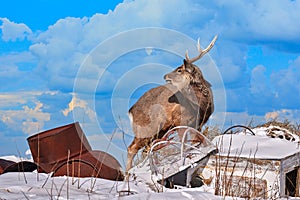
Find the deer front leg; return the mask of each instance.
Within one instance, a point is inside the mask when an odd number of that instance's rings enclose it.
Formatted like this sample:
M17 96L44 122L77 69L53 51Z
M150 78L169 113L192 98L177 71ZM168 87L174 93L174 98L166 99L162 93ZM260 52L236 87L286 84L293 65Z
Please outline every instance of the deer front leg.
M128 152L127 156L126 173L126 179L128 180L129 173L128 172L132 167L132 163L134 158L138 151L146 145L147 141L144 137L144 139L140 139L135 137L133 141L130 145L127 150Z

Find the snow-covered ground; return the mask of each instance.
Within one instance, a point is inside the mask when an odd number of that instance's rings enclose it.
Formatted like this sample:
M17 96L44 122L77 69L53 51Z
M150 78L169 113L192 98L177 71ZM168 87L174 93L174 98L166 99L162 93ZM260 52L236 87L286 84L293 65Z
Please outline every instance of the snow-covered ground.
M0 175L0 199L32 199L36 200L53 199L125 199L222 199L221 197L217 197L210 193L199 191L199 189L191 189L187 188L183 189L165 189L165 191L161 193L154 193L145 183L132 181L128 183L124 181L122 182L111 181L103 179L62 177L50 177L50 175L41 173L38 174L34 172L30 173L21 173L15 172L13 173L8 173ZM130 188L130 196L127 195Z
M153 191L153 185L149 185L149 177L145 180L145 176L149 176L150 173L148 168L143 175L142 172L136 179L132 179L128 182L124 181L117 182L98 178L86 178L58 177L51 177L51 174L47 174L34 172L28 172L24 173L14 172L7 173L0 175L0 199L91 199L180 199L223 199L225 197L215 196L213 190L209 187L204 186L199 188L187 188L183 187L178 189L169 189L159 185L158 186L162 192L158 193ZM230 146L230 150L233 155L239 152L239 156L244 156L248 158L251 154L257 158L266 156L269 158L275 158L284 157L299 151L299 137L285 130L280 130L276 127L269 128L263 127L253 129L255 137L248 132L241 132L234 135L225 135L216 137L213 143L218 146L222 143L222 148L219 146L220 154L228 155L228 151L225 151L226 147ZM10 160L17 162L29 159L21 159L15 156L2 156L0 158ZM231 137L236 137L232 143ZM242 146L243 151L237 151ZM225 199L232 199L230 196Z

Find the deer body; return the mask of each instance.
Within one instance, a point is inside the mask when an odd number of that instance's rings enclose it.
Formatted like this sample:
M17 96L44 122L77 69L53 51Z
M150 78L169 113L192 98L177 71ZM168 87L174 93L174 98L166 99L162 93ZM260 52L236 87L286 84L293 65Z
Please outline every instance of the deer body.
M129 113L131 124L135 137L128 149L128 154L126 172L132 167L132 161L138 150L144 147L149 147L152 141L160 138L171 128L182 125L192 127L201 130L202 126L206 123L210 116L213 112L214 108L212 91L209 82L205 80L200 69L195 65L191 63L201 58L213 45L216 39L216 36L209 46L205 50L201 50L198 42L198 46L201 51L201 55L189 60L187 53L183 64L170 73L165 75L164 78L166 80L167 84L159 86L148 91L130 108Z

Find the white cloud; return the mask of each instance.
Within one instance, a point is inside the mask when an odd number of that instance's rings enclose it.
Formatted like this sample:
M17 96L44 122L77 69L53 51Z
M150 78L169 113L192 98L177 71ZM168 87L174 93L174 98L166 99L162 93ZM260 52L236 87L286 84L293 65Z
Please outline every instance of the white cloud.
M214 119L212 120L215 122L215 121L218 122L218 120L221 120L225 118L225 122L223 128L227 128L234 125L249 125L251 122L253 126L254 125L260 124L264 122L265 122L265 120L264 116L252 114L250 114L246 112L220 112L216 114ZM213 123L219 125L221 124L216 123ZM220 128L222 128L221 126Z
M34 56L29 52L23 51L25 52L15 52L3 54L0 57L0 61L1 65L0 65L1 67L7 65L15 65L19 63L34 63L36 61Z
M255 43L263 41L288 41L292 42L296 39L299 40L299 29L297 28L300 24L299 20L299 13L300 3L297 1L286 1L274 0L271 5L268 1L262 1L258 0L254 1L242 1L234 0L229 2L224 0L222 1L216 1L210 5L216 5L220 9L217 13L216 19L221 26L224 33L227 37L238 41L243 40L250 40ZM219 22L223 21L223 25Z
M265 114L265 119L266 121L273 120L278 120L279 116L279 112L273 111L274 112L269 112Z
M25 105L21 109L13 110L1 110L0 114L1 120L3 123L11 129L15 131L22 131L23 133L30 134L40 131L43 127L45 122L50 120L50 114L48 113L44 113L42 110L43 104L40 102L35 102L35 107L31 108Z
M281 109L279 110L278 110L266 113L265 116L265 120L268 121L276 119L276 120L283 121L287 120L293 124L296 125L298 125L300 120L300 109Z
M300 74L300 58L299 56L296 60L292 61L290 65L285 69L280 70L278 71L274 71L271 75L270 81L273 87L276 94L276 101L277 105L281 105L283 108L290 109L296 109L299 107L300 97L300 82L299 78Z
M222 75L224 82L229 84L231 83L235 83L237 81L241 81L239 80L243 77L243 73L244 73L241 69L241 67L235 64L230 60L224 59L220 59L223 60L218 62L222 63L219 69L220 69L220 72Z
M21 92L13 92L1 93L0 96L0 109L4 110L4 109L25 105L30 102L36 101L36 97L42 94L44 92L39 91L35 91L25 92L19 91Z
M36 43L43 42L47 42L51 43L52 42L48 39L58 39L62 41L68 41L78 43L76 42L81 42L84 38L83 29L84 25L88 22L88 18L85 17L81 18L68 17L63 19L59 19L56 23L50 26L49 26L48 30L45 31L40 33L34 40Z
M252 93L258 93L265 92L267 88L266 84L267 78L265 74L266 68L264 66L260 65L258 66L257 66L252 70L251 81L251 88L250 88Z
M126 63L118 62L119 66L115 69L104 69L116 53L129 53L124 51L129 45L150 39L147 35L135 35L122 42L116 41L116 46L108 46L102 51L95 52L91 57L87 58L92 49L106 41L112 36L131 29L145 27L159 27L173 29L195 39L200 37L202 45L206 45L216 33L220 36L210 54L216 62L226 85L230 87L227 91L228 104L234 120L246 121L241 117L248 118L252 116L247 114L247 110L258 110L253 103L253 96L266 100L271 100L266 91L275 91L279 100L275 102L278 107L282 105L288 107L290 102L285 99L299 91L299 65L297 60L289 69L272 73L269 86L265 80L270 79L264 71L269 69L258 66L249 73L247 66L247 45L259 45L274 48L274 43L284 45L287 50L290 44L300 44L299 1L280 1L276 0L271 4L267 1L224 1L226 0L201 2L195 0L187 1L175 0L171 2L156 0L151 1L143 0L136 1L127 1L118 5L115 10L106 14L96 14L91 17L77 18L70 17L59 20L45 31L31 35L31 30L24 24L16 24L2 17L2 39L6 41L24 40L29 34L32 42L28 55L35 56L35 60L31 61L35 68L32 72L37 77L41 77L48 88L68 94L73 91L74 82L78 71L84 61L87 67L78 81L81 85L79 92L109 93L114 87L118 86L124 90L133 85L128 81L121 85L116 85L117 81L124 78L123 74L146 62L156 62L162 64L170 64L170 69L179 66L181 62L155 57L156 52L152 50L151 55L142 58L137 55L126 60ZM83 99L78 96L73 98L60 114L70 118L70 113L77 109L84 113L90 118L94 114L89 103L94 96L88 99ZM18 78L24 76L14 59L19 57L11 57L10 62L1 68L0 77L7 77ZM152 80L162 80L162 71L157 70L153 72L138 73L135 75L127 76L129 81ZM170 44L171 38L165 38L152 43L164 45L173 45L174 49L178 49L187 44L178 41L178 44ZM268 101L256 101L261 103L261 106L269 105ZM208 74L208 81L214 80L214 76ZM102 84L95 90L101 76ZM18 87L23 88L24 82L20 82ZM299 100L298 96L294 103L294 107ZM295 47L293 51L299 52L299 48ZM37 126L33 120L30 125ZM120 69L127 69L120 72L115 72ZM35 107L28 107L27 112ZM100 109L107 111L110 107ZM100 116L104 122L106 117ZM15 104L23 105L22 101ZM141 59L137 63L134 59ZM45 102L41 102L46 108ZM218 98L218 102L223 100ZM25 108L21 111L25 113ZM205 70L210 73L213 71Z
M252 12L252 15L248 15L249 25L253 32L257 34L257 36L267 40L287 40L292 41L299 38L299 31L298 27L300 26L299 18L299 14L300 4L298 1L283 1L277 0L271 4L267 1L259 1L255 4L254 8L256 12Z
M94 47L113 35L130 29L150 26L168 28L176 30L194 38L200 37L203 44L207 44L212 37L216 34L220 36L212 52L213 57L220 68L225 83L237 85L240 83L245 84L249 81L249 76L246 71L246 64L247 45L270 39L282 41L294 41L295 37L299 39L295 26L291 26L290 23L299 23L295 19L299 14L296 8L300 6L297 1L291 2L287 2L277 1L271 5L265 1L243 2L235 1L231 2L219 1L202 2L194 1L184 1L174 0L171 4L165 1L153 0L155 1L140 0L138 1L127 1L118 5L115 10L106 14L96 14L89 18L75 18L69 17L59 20L46 31L39 34L33 39L34 43L30 48L31 52L38 57L39 63L40 75L49 80L51 89L61 89L70 92L72 89L72 84L79 68L85 57ZM94 76L102 73L99 68L104 69L107 58L111 58L111 55L119 49L107 47L106 52L101 52L93 59L88 76ZM136 37L134 38L128 38L128 41L120 43L118 48L122 48L140 40L146 40L147 38ZM279 30L285 30L284 34ZM168 41L161 41L162 44ZM268 46L268 42L263 44Z
M23 23L19 23L11 22L9 19L5 18L0 18L0 21L2 21L2 26L1 24L0 28L2 31L2 40L7 41L14 41L18 40L22 41L23 40L32 33L31 29Z
M77 97L76 98L76 94L74 94L72 99L68 105L68 107L66 109L62 110L62 114L63 112L64 116L67 116L73 111L77 108L83 109L84 115L88 116L89 121L95 122L96 114L90 107L88 103L84 100L80 99Z
M0 65L1 69L0 74L0 82L2 86L7 88L7 86L10 86L5 84L6 83L14 84L13 80L14 81L15 81L22 77L24 74L24 72L21 72L18 68L17 66L13 65L7 65L1 66L1 63Z
M19 91L15 92L4 92L0 94L0 124L2 128L3 133L8 136L13 135L24 135L22 134L30 135L48 128L53 128L53 126L57 126L57 124L66 123L70 121L69 117L65 117L59 112L62 105L59 105L65 103L68 96L64 94L60 93L56 91Z

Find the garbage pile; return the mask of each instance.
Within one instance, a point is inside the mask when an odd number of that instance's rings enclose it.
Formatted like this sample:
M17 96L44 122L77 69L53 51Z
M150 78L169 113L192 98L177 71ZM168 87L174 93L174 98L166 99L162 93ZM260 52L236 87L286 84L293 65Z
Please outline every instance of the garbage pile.
M133 179L135 179L140 177L150 185L157 182L169 188L174 188L174 186L195 187L199 187L200 183L196 183L198 178L197 176L206 164L210 156L216 154L217 150L216 146L209 141L204 135L194 128L185 126L177 126L166 133L161 139L154 141L146 158L140 163L135 166L129 171Z
M77 122L62 126L36 134L27 138L28 143L33 157L34 163L27 161L16 163L11 161L0 159L0 174L11 171L18 172L31 172L37 169L38 173L52 173L52 176L58 176L87 177L91 177L102 178L110 180L116 180L120 181L124 179L124 177L121 166L117 160L114 157L107 153L102 151L92 149L87 139L78 122Z

